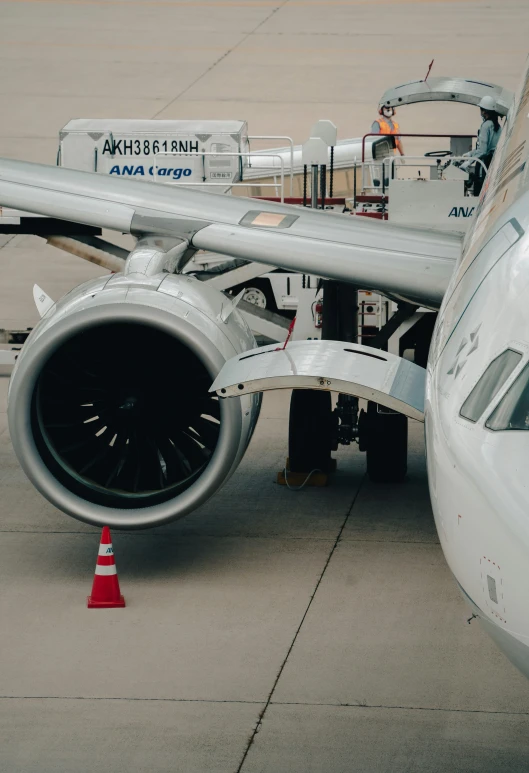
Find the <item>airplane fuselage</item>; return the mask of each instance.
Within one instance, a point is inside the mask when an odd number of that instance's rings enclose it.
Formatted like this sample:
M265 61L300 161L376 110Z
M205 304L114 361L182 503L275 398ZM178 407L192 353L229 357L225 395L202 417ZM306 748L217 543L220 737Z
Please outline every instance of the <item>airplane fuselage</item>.
M529 588L529 432L528 390L524 388L529 360L529 194L526 177L527 105L523 103L524 89L515 114L507 124L481 200L475 224L443 300L431 346L428 370L425 412L428 476L433 509L440 540L448 563L466 599L486 629L516 666L529 678L529 616L526 611Z

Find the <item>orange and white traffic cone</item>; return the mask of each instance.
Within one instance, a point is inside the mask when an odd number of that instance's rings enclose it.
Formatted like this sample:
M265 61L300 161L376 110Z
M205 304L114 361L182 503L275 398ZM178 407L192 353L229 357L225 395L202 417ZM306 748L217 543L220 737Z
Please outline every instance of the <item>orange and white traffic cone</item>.
M102 608L125 607L125 601L120 591L109 527L104 526L102 532L91 595L87 599L87 604L88 608Z

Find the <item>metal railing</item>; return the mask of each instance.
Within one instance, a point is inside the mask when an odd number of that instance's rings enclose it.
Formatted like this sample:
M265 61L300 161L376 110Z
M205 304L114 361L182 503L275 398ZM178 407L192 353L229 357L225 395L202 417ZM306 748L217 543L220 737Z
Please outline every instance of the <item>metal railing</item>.
M288 142L290 150L290 197L293 197L294 159L294 141L290 136L284 135L285 136L277 135L248 135L248 142L255 140L284 140ZM256 154L251 154L251 156L266 157L266 153L262 153L258 150ZM252 168L251 160L247 167Z
M390 180L395 179L395 167L425 167L429 169L437 169L439 173L447 169L448 163L443 166L443 158L430 157L426 156L408 156L391 156L375 161L368 161L361 164L361 186L363 194L368 191L380 193L384 197L387 192L387 188ZM475 157L446 155L444 160L468 162L472 164L476 163L482 167L485 176L487 172L487 167L481 159ZM377 170L381 178L379 186L373 184ZM367 181L367 170L371 175L371 185ZM429 180L433 179L424 177L420 179Z
M205 156L224 157L236 157L240 159L251 157L252 153L232 152L201 152L197 153L181 152L162 152L155 155L153 167L153 175L154 181L161 181L159 176L157 157L202 157L203 173L203 182L191 182L186 179L172 179L168 180L164 177L164 184L183 185L187 187L205 186L210 187L221 187L230 189L236 187L268 187L277 189L280 188L280 202L284 204L284 160L280 154L262 154L262 157L269 157L279 159L280 165L280 185L278 186L277 182L264 184L260 182L252 183L247 181L235 183L230 181L220 182L212 182L206 179L206 169Z
M483 161L477 157L467 156L455 156L449 155L437 158L433 156L408 156L398 157L400 156L387 157L381 160L383 170L387 164L390 168L390 179L394 179L395 173L395 166L404 166L417 167L421 166L430 168L436 168L439 172L443 171L455 161L467 162L470 164L477 163L483 168L485 176L487 172L487 168ZM451 161L447 164L441 169L442 162ZM436 163L427 163L432 160Z
M473 139L477 136L474 134L437 134L415 133L402 133L385 135L371 132L364 135L362 139L362 163L365 163L365 151L366 139L370 137L390 137L401 138L405 137L414 138L423 138L466 139Z

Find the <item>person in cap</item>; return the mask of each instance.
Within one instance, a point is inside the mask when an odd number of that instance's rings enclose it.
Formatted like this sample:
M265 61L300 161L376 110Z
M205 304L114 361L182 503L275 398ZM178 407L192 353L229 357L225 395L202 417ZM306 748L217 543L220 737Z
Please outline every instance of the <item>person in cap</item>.
M399 135L400 131L399 125L394 119L396 112L394 108L389 106L384 106L379 109L379 116L373 123L371 129L371 134ZM404 151L402 143L399 136L395 136L395 140L396 148L402 157L404 155Z
M500 115L497 111L497 104L494 98L490 96L484 96L479 105L482 118L482 123L478 131L476 148L464 155L470 159L475 158L480 159L487 169L490 165L493 155L498 143L502 127L499 122ZM486 173L481 164L477 164L474 174L474 195L479 195L485 178ZM463 171L468 171L472 164L471 160L463 162L460 166Z

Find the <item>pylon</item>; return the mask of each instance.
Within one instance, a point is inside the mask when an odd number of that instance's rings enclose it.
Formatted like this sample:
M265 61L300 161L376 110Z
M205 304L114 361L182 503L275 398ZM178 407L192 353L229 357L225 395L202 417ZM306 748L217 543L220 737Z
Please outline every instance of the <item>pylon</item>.
M125 607L125 600L120 591L109 527L104 525L102 532L96 565L94 578L91 595L87 599L87 604L88 608L102 608Z

